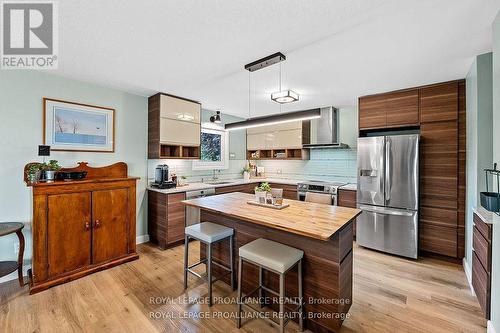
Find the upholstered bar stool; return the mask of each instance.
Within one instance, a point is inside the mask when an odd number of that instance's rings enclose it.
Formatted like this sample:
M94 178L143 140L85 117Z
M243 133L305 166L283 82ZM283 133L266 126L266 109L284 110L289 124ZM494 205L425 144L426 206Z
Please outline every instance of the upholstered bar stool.
M231 286L234 291L233 243L233 239L234 229L208 222L203 222L198 224L192 225L185 228L185 241L184 264L184 289L187 289L187 280L188 272L198 277L203 279L203 277L191 269L203 263L207 264L206 265L209 301L209 306L212 306L213 302L212 297L212 284L226 275L230 274ZM230 263L228 268L222 264L212 260L212 245L228 239L229 239L229 259ZM206 258L190 266L188 261L189 253L189 241L191 238L197 240L206 245ZM226 270L226 273L212 280L212 263Z
M260 238L249 243L239 248L238 285L238 304L237 327L241 327L242 306L249 307L252 311L262 312L245 303L245 299L258 291L259 293L259 302L262 302L262 290L266 291L279 297L279 324L270 318L262 317L275 325L279 326L280 332L284 332L285 326L291 318L285 319L285 274L293 267L298 266L298 302L288 300L288 303L298 306L293 310L299 312L299 322L300 330L303 331L303 300L302 277L302 265L303 251L294 248L280 243ZM259 267L259 286L242 298L242 265L245 261ZM263 285L263 269L270 271L279 275L279 292L269 289Z

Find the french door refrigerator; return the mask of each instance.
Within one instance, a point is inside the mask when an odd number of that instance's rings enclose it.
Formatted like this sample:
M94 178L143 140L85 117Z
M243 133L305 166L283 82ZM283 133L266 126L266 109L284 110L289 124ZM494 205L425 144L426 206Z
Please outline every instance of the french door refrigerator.
M357 219L356 240L359 245L385 252L416 259L418 255L418 229L419 141L419 134L397 135L358 138L358 149L357 204L362 213Z

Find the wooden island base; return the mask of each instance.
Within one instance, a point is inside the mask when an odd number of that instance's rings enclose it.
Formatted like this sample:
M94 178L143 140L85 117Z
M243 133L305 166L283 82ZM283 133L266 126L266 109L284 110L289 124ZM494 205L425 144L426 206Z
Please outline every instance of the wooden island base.
M211 211L201 209L201 220L215 223L233 228L235 232L234 239L235 269L237 269L239 247L258 238L268 239L300 249L304 251L303 268L303 285L305 308L305 327L314 332L323 332L338 331L352 303L352 285L353 263L352 241L353 224L352 220L347 223L328 240L320 240L260 225ZM243 293L248 293L258 286L258 270L255 266L245 263L243 267L243 282L242 287ZM213 257L216 261L227 263L229 259L229 242L224 242L213 245ZM286 276L285 288L287 297L297 297L297 271L295 267ZM264 284L271 289L278 290L278 276L270 272L264 272ZM224 271L213 264L213 273L215 277L220 276ZM201 245L200 252L201 258L205 258L205 247ZM229 275L221 279L229 284Z

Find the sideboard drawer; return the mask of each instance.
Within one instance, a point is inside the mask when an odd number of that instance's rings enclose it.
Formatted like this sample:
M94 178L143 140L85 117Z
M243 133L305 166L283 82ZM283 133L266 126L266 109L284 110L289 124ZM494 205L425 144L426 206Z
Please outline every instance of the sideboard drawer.
M484 237L479 231L475 225L473 232L473 248L480 262L486 271L487 273L491 273L491 244Z

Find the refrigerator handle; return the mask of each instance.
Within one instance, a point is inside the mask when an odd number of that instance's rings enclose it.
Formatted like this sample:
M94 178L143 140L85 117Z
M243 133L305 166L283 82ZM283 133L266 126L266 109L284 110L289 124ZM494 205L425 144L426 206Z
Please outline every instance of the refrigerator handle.
M391 178L391 141L390 137L386 137L385 161L385 200L386 204L390 201L391 197L391 189L392 185Z
M372 206L362 205L358 205L358 209L369 212L378 214L387 215L405 216L408 217L415 215L415 211L410 211L398 209L385 208L385 207Z

